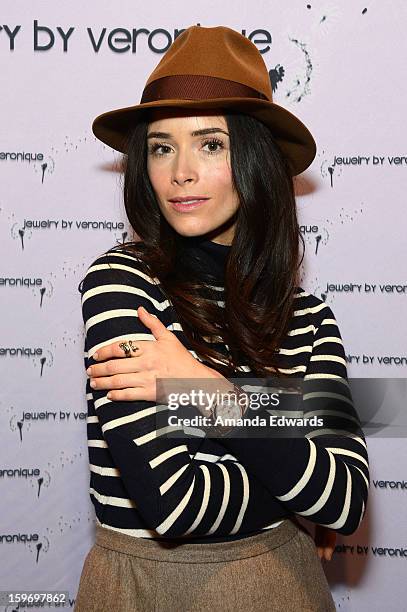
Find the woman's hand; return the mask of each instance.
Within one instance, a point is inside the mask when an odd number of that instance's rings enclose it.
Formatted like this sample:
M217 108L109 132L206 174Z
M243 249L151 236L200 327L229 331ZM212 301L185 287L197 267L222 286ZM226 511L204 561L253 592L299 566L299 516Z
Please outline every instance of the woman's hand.
M92 357L102 362L91 366L86 370L91 379L91 386L95 389L109 389L108 398L117 401L132 401L137 400L156 401L156 378L171 378L175 379L190 378L224 378L217 371L206 366L193 357L190 353L171 331L155 316L147 312L143 307L138 307L137 312L140 320L151 332L156 340L140 341L134 342L141 350L136 352L134 357L126 358L123 349L119 347L121 340L100 348Z
M315 543L317 547L317 551L320 559L324 558L327 560L331 560L333 552L335 548L336 539L336 535L337 535L335 531L318 524L316 524L315 529L315 533L314 537Z

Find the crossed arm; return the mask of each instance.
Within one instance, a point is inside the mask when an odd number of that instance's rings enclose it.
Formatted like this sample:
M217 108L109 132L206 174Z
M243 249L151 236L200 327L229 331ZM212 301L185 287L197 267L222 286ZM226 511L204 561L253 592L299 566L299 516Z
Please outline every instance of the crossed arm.
M304 412L319 410L328 420L328 431L309 431L306 437L287 439L242 439L230 437L219 441L204 439L199 441L199 451L191 455L191 446L188 440L181 444L175 440L162 437L155 427L154 413L163 408L147 400L108 400L106 389L92 391L103 434L120 469L128 491L148 520L162 533L173 536L188 533L208 533L205 514L213 515L212 533L221 534L256 528L252 522L249 526L245 518L256 516L249 507L257 495L276 509L305 516L318 525L324 525L337 532L349 534L357 528L365 512L369 483L368 459L365 441L361 430L354 434L358 420L346 392L338 393L338 397L304 397ZM89 269L85 279L82 303L88 353L86 365L96 364L92 355L125 338L140 340L156 340L138 317L133 303L142 304L159 319L165 320L163 313L167 306L156 291L155 298L134 263L107 256L113 267L109 268L102 257ZM346 368L341 339L332 311L326 306L321 312L319 324L315 331L313 347L305 379L314 383L327 377L338 380L343 389L347 388ZM207 446L220 443L225 450L231 451L232 460L210 465L199 459ZM248 506L240 505L240 518L232 524L228 515L235 490L242 492L242 475L250 492ZM223 505L213 485L219 478L219 469L223 470ZM124 265L129 269L123 270L125 283L118 283L114 266ZM194 506L188 511L188 501L200 498L200 513ZM240 471L239 484L236 479L236 468Z

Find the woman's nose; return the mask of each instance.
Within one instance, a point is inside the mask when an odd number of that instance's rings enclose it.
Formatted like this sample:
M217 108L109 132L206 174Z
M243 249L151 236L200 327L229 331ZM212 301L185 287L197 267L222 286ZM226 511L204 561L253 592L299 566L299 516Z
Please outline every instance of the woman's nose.
M179 151L174 158L172 168L172 182L175 182L179 184L184 183L188 181L193 181L197 179L198 173L196 165L192 159L190 153L186 151Z

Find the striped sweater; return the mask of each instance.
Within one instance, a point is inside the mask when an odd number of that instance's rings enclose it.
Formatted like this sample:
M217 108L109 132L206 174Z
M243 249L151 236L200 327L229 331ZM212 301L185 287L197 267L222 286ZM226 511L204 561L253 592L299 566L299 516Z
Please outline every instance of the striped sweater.
M157 414L167 407L148 401L117 401L106 398L107 390L93 390L87 380L86 393L88 408L87 428L90 470L90 495L99 525L136 537L166 539L180 538L195 542L223 541L244 537L277 526L283 519L297 514L344 534L354 533L364 516L370 483L367 447L349 392L344 349L340 333L331 307L298 286L292 323L279 352L284 358L284 371L313 385L303 397L303 415L324 415L324 428L309 428L305 436L289 438L214 438L190 435L181 439L162 435L157 426ZM98 348L119 340L154 340L154 336L137 318L137 307L142 306L162 321L197 359L202 360L190 347L172 305L161 290L159 280L142 273L140 263L128 250L111 250L95 259L88 269L80 286L85 336L85 368L96 363L92 356ZM207 241L202 243L201 254L218 272L220 279L228 247ZM320 393L326 380L337 381L339 392ZM219 281L214 288L219 303L223 304L223 285ZM243 363L239 368L242 377L250 375L250 368Z

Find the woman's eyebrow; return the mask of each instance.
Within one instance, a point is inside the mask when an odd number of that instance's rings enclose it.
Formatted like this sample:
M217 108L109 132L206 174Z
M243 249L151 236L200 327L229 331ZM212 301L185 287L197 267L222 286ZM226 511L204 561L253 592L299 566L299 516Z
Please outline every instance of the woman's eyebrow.
M207 128L191 132L191 136L195 137L196 136L201 136L209 134L217 133L221 132L229 136L227 132L220 128L216 127L210 127L212 128ZM170 133L162 132L151 132L147 135L147 139L152 138L169 138L167 139L174 137Z

